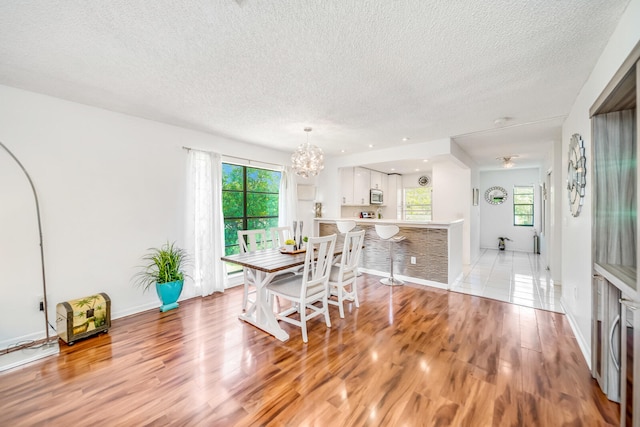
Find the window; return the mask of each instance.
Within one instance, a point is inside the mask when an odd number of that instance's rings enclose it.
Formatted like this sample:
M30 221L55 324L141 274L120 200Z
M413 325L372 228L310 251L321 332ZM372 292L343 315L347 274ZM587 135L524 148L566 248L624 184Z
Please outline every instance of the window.
M432 190L430 187L422 188L404 188L404 220L416 220L427 221L432 219Z
M513 193L514 219L514 226L533 226L534 210L534 186L515 186Z
M278 225L279 186L282 172L232 164L222 163L222 195L225 241L225 255L240 253L237 237L237 230L267 229L267 239L271 238L269 229ZM240 266L228 264L228 272L232 273L241 270Z

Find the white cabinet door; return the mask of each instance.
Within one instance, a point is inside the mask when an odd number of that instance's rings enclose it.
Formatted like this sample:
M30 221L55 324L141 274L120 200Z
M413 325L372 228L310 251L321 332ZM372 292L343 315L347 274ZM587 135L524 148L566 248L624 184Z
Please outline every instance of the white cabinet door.
M361 206L368 206L369 204L371 177L371 170L359 167L355 167L353 176L354 186L353 197L354 205Z
M371 181L370 179L371 184L370 188L373 189L377 189L382 190L382 173L380 172L371 170L370 172L371 176Z
M623 427L636 427L640 426L640 383L635 383L640 376L640 365L639 361L640 353L640 318L637 311L640 307L639 302L628 299L623 295L621 299L621 363L620 362L621 420L620 425Z
M400 176L396 174L392 174L387 177L388 183L387 190L383 190L384 192L384 200L386 207L385 214L387 218L394 219L398 219L397 204L397 193L395 190L396 186L396 182L400 179Z
M384 193L386 193L388 190L388 175L384 173L381 173L380 188L383 192Z
M354 205L354 167L349 167L340 169L341 191L341 205Z

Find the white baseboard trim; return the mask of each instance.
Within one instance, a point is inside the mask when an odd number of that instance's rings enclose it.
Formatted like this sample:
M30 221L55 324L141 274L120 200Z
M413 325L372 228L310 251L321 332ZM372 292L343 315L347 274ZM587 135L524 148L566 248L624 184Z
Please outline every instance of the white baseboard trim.
M561 298L560 302L567 318L572 329L584 358L590 371L592 370L591 361L591 345L586 340L582 334L577 326L577 323L571 313L571 312L566 309L566 305L563 298Z
M447 284L417 278L403 275L394 274L394 278L395 277L406 282L428 286L446 290L450 289ZM365 273L378 276L385 277L389 277L389 272L375 270L362 268L359 268L359 271Z

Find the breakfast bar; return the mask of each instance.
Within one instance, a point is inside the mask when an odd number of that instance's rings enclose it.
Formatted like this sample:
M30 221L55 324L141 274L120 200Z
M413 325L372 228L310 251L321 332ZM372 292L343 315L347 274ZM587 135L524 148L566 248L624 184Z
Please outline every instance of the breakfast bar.
M360 264L362 271L379 275L388 276L389 270L389 246L388 242L379 238L375 230L375 224L396 224L400 229L398 234L406 238L394 245L394 268L395 274L410 282L448 289L462 273L462 247L463 243L462 232L463 220L443 221L410 221L379 219L345 218L343 219L315 218L315 234L321 236L336 233L338 237L337 248L341 245L341 237L335 222L346 219L355 219L358 228L365 230L365 243Z

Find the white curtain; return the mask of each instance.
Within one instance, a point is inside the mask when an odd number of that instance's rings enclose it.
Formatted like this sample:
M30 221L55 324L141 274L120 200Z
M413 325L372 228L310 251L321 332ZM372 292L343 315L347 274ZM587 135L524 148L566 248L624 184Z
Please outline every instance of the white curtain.
M225 264L219 259L224 255L224 225L222 207L222 166L220 154L199 151L191 149L189 153L188 182L187 233L189 254L192 254L193 268L192 276L196 295L206 296L216 292L223 292L227 284L227 277Z
M282 172L279 190L279 226L292 226L297 214L297 182L295 174L290 167L285 166Z

